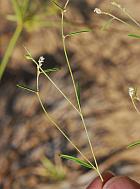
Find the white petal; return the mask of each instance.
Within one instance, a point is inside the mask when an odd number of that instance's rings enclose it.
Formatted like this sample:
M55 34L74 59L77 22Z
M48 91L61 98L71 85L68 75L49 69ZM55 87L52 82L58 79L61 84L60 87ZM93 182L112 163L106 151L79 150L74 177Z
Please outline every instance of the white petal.
M100 14L103 12L98 8L95 8L94 11L95 13Z

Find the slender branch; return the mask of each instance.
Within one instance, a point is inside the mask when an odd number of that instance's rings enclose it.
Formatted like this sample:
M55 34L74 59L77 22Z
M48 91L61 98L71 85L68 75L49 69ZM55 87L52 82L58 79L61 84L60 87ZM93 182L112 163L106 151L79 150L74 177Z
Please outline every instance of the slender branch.
M62 95L69 103L78 113L79 114L81 113L79 111L76 107L64 93L55 83L48 75L40 66L40 70L42 74L43 73L47 78L54 86ZM36 61L32 58L30 59L37 65L38 65ZM30 52L28 51L27 51L28 53ZM27 50L27 49L26 48L26 50Z
M66 9L69 3L69 0L67 0L64 6L64 9Z
M136 105L133 98L131 96L131 100L134 107L137 113L140 115L140 112L136 106Z
M112 5L120 9L124 14L128 16L128 19L129 17L131 21L132 19L132 23L133 22L139 27L140 27L140 23L133 17L132 17L128 11L127 12L126 8L123 7L119 4L115 2L111 2Z
M79 153L83 158L84 159L92 166L94 170L98 173L98 170L96 168L88 159L79 149L70 139L60 127L52 118L48 113L46 110L46 109L43 104L39 93L39 83L40 69L39 71L40 67L37 66L37 81L36 79L37 90L36 94L37 96L42 109L46 116L49 121L58 129L61 133L71 144Z
M71 67L68 56L65 42L64 27L64 12L66 12L66 8L69 2L69 0L67 0L67 1L64 7L64 10L62 10L62 36L64 52L67 64L69 69L73 84L75 93L78 106L78 110L75 106L59 88L44 71L41 67L38 67L38 63L34 60L30 54L26 48L26 50L28 53L30 57L28 58L31 59L36 65L38 70L37 79L37 91L40 91L39 90L38 84L38 80L40 73L40 72L44 74L55 87L65 98L73 107L79 114L80 116L85 130L88 140L91 150L95 163L96 167L94 167L94 168L100 177L103 182L103 179L101 173L100 173L96 158L94 154L93 148L90 140L86 126L82 112L81 107L78 96L75 82ZM60 128L56 123L48 114L45 108L42 103L39 93L40 92L37 92L37 95L40 103L43 110L46 115L46 116L65 137L74 147L76 147L77 151L83 156L80 150L74 145L73 144L73 143L67 136ZM84 158L85 160L85 157ZM89 160L88 161L89 163Z
M98 165L93 149L89 135L87 129L85 121L83 116L81 107L78 96L75 82L73 74L69 60L67 51L66 46L65 40L66 38L64 34L64 14L66 10L64 10L61 13L61 31L63 46L63 48L66 60L67 65L69 70L73 85L76 98L80 114L79 114L81 118L83 125L84 128L87 136L89 145L92 153L92 155L94 159L96 167L98 171L98 173L102 181L103 181L102 175L100 173ZM69 1L67 1L64 7L64 9L66 9L67 6Z
M22 25L22 20L23 22L22 17L22 13L21 8L18 1L16 0L12 0L12 2L16 15L18 24L21 25Z
M44 112L46 112L45 107L43 109L43 104L40 102L42 102L40 97L39 94L39 77L42 72L51 82L58 90L65 98L74 108L79 114L81 116L83 123L84 121L84 126L85 124L84 119L82 115L81 108L80 111L76 108L73 104L65 95L59 88L51 79L44 71L41 67L39 67L38 63L33 59L29 51L25 48L25 49L29 55L29 59L30 59L36 64L38 72L37 70L37 84L36 82L37 87L37 91L36 93L39 99L39 101ZM49 119L56 127L57 125L57 128L65 137L75 148L82 156L83 157L83 155L81 153L81 152L73 143L66 135L61 129L60 131L60 128L53 120L49 115ZM96 171L101 178L102 182L103 180L103 179L100 173L99 169L97 165L97 161L95 162L96 166L95 168L87 158L86 159L84 158L87 161L92 165L94 170ZM88 134L87 129L86 130L86 134ZM48 112L47 114L45 113L47 116L48 118ZM79 104L80 106L80 103Z
M140 27L140 23L136 20L125 10L124 12L135 24L139 27Z
M106 12L105 12L100 13L108 16L109 16L118 21L128 26L130 26L128 23L121 19L115 16L110 13Z
M37 96L39 101L44 113L45 113L46 116L49 121L58 129L61 133L71 144L79 153L83 158L84 159L89 163L91 164L89 165L93 165L92 166L95 171L96 169L94 166L86 157L78 148L69 138L61 129L58 125L51 117L51 115L50 117L46 110L42 102L39 92L37 92Z

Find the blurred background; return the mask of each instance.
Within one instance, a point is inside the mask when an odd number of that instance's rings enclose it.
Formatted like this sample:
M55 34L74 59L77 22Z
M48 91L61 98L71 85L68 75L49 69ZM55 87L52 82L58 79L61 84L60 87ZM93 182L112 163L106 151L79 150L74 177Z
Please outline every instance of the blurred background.
M41 55L46 58L46 68L58 67L62 69L49 75L57 84L70 98L75 104L75 99L72 84L66 64L63 51L60 26L61 18L60 10L48 0L35 0L30 2L24 14L25 20L24 28L20 31L2 78L0 82L0 189L51 189L55 188L64 189L84 189L87 185L96 175L93 171L81 167L69 161L60 160L59 153L74 155L74 156L81 157L77 152L55 128L45 118L38 101L35 95L22 90L16 87L17 83L22 83L32 88L35 86L36 76L36 69L32 62L26 60L24 56L26 53L23 46L27 47L33 56L37 61ZM139 39L129 38L127 34L131 33L131 28L115 21L108 27L103 28L110 18L106 16L97 15L93 13L94 8L98 7L105 11L110 11L124 20L130 22L128 18L118 10L110 5L110 0L71 0L65 17L65 32L72 32L87 28L91 29L91 32L78 35L67 39L67 47L70 60L76 81L79 81L81 88L81 97L83 113L86 121L89 133L101 171L110 170L116 174L129 176L133 179L139 181L140 175L140 164L139 147L132 149L126 149L126 146L133 141L140 139L140 117L135 111L128 95L128 87L136 85L139 89L140 79L140 43ZM86 136L81 124L80 118L77 114L60 94L45 77L40 77L40 87L42 99L51 116L55 118L61 127L73 141L89 159L93 162ZM0 0L0 60L2 61L10 40L15 32L17 19L14 15L15 10L11 0ZM140 0L119 0L118 2L127 9L139 22L140 18ZM55 1L63 6L65 1ZM20 7L25 2L19 0Z

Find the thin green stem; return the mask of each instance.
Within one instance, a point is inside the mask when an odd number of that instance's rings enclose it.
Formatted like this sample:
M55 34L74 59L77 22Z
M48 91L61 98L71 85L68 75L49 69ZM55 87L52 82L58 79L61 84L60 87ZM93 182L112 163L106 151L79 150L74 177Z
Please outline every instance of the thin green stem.
M23 2L23 6L22 10L23 20L24 18L24 17L28 9L30 2L30 0L24 0Z
M31 59L37 66L38 70L46 76L51 82L55 87L64 97L73 107L79 114L81 118L83 125L87 135L89 144L91 149L92 153L96 166L94 168L100 177L103 182L102 174L101 176L99 169L96 159L96 158L94 154L92 146L88 133L84 119L82 112L81 107L78 96L75 82L71 67L68 56L65 42L64 29L64 12L66 12L66 10L65 8L67 7L69 0L66 3L65 7L64 5L64 10L62 10L62 36L64 51L67 64L69 69L73 84L76 97L76 98L78 105L78 110L76 107L68 98L59 88L51 79L44 71L41 67L38 68L38 64L32 57L26 48L25 48L27 52L31 58ZM48 117L48 113L46 112L45 114L49 119L56 127L67 139L71 144L75 147L72 142L67 136L67 135L65 136L63 132L57 124L53 120L51 117ZM43 109L43 104L41 104L41 106L44 112L47 110L44 108ZM39 91L38 84L38 77L37 80L37 91ZM83 156L77 147L76 146L77 151ZM42 102L40 97L40 104ZM40 92L37 92L37 96L39 93ZM88 162L90 161L86 159ZM39 99L40 96L38 96ZM39 77L40 73L38 76Z
M100 177L103 182L103 179L100 173L98 165L93 149L89 135L87 129L85 121L83 116L81 107L78 96L77 91L77 90L73 74L69 60L67 51L66 46L65 40L64 29L64 13L66 10L62 11L61 14L61 33L62 37L63 47L64 52L67 64L69 70L73 85L74 89L77 102L80 114L79 114L81 118L83 125L84 128L87 136L89 145L94 159L97 170ZM64 7L65 10L66 8L67 6L69 1L67 1Z
M37 66L37 74L36 83L37 93L39 90L39 77L41 73L40 70L41 67L38 65Z
M140 115L140 112L136 106L136 105L133 98L131 96L131 100L134 107L137 113Z
M84 159L89 163L90 163L91 166L92 164L93 169L97 171L97 170L94 166L87 158L79 149L69 138L61 129L58 125L48 113L46 110L46 109L43 104L40 96L39 92L36 93L40 104L42 109L46 116L49 121L58 129L61 133L71 144L79 153L83 158Z
M39 67L37 62L32 58L30 53L25 47L25 49L31 58L32 61L36 64L38 72L37 70L37 91L39 91L39 77L42 72L48 79L56 88L63 96L72 106L77 111L81 117L84 123L84 127L87 128L86 127L83 116L82 115L81 111L78 110L68 98L61 90L51 79L44 71L41 67ZM96 171L100 177L103 182L103 180L102 175L100 173L97 162L95 157L94 155L95 160L94 158L95 162L96 168L94 166L94 170L96 170ZM88 135L89 138L89 136L86 128L86 134ZM92 147L91 143L90 144Z
M124 12L135 24L139 27L140 27L140 23L135 19L125 10Z
M20 25L18 25L10 41L5 53L0 66L0 79L1 79L5 70L7 64L9 60L14 48L19 37L22 31L23 27Z
M25 90L33 93L34 93L38 92L32 89L28 88L25 86L18 84L17 83L17 87Z
M115 2L110 3L114 6L116 6L118 8L126 15L130 18L131 21L132 19L132 23L133 22L139 27L140 27L140 23L133 17L132 17L126 9L127 8L124 8L119 4Z
M43 104L39 93L39 83L40 69L39 71L40 67L37 67L37 81L36 79L37 90L36 94L37 96L42 109L46 116L49 121L58 129L61 133L71 144L79 153L83 158L84 159L91 165L96 172L98 172L98 170L94 166L88 159L79 149L70 139L60 127L52 118L48 113L46 110L46 109Z
M64 6L64 9L66 9L69 3L69 0L67 0Z
M130 26L128 23L121 19L115 16L110 13L106 12L101 12L101 14L109 16L118 21L128 26Z
M23 18L22 20L23 17L22 16L22 11L20 6L17 0L12 0L13 7L15 11L17 19L18 25L22 25Z
M75 107L75 105L70 101L70 99L64 94L64 92L56 85L55 82L49 77L48 74L40 67L40 71L41 71L41 73L43 73L47 78L69 103L78 112L78 114L80 114L79 110ZM37 62L33 58L31 58L33 62L37 65L38 65ZM27 49L26 49L27 50ZM28 51L27 52L28 52Z

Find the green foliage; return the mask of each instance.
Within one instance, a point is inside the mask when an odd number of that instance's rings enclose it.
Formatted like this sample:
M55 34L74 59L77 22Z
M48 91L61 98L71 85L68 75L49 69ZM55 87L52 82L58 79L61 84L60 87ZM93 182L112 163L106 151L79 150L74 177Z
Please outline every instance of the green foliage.
M138 38L140 39L140 35L132 34L128 34L129 37Z
M93 30L86 29L84 30L83 30L72 32L67 34L66 37L77 35L82 34L80 33L84 33L91 32Z
M30 92L37 93L37 91L28 87L27 87L23 85L17 84L17 87L25 90Z
M52 20L50 20L46 21L47 16L53 13L57 13L56 6L54 8L54 5L50 5L48 9L48 5L44 3L46 5L44 6L43 7L41 3L37 1L33 2L29 0L22 0L24 1L16 0L12 0L12 4L14 12L13 14L7 15L7 19L10 21L15 22L17 26L9 43L0 65L0 79L1 79L3 75L7 65L15 47L17 42L21 35L23 30L25 30L28 32L34 31L39 29L42 27L56 27L57 25L57 23Z
M52 69L47 69L43 71L46 73L55 72L61 69L59 68L50 68Z
M26 59L31 60L35 63L37 69L36 80L36 91L27 87L20 85L17 86L28 91L36 93L38 99L42 109L45 114L46 118L51 122L53 126L57 128L59 131L69 142L77 151L81 156L83 160L80 159L72 156L65 155L61 155L61 157L71 161L75 162L84 167L95 170L100 177L103 182L103 178L99 170L99 168L93 150L89 136L87 131L86 124L84 120L80 103L81 103L80 94L80 87L79 82L76 86L76 84L71 66L67 52L65 39L67 38L65 37L77 35L83 33L89 32L92 30L82 30L74 32L68 33L70 34L65 35L64 20L64 14L66 11L67 6L69 2L69 0L67 0L63 8L53 1L53 4L55 4L57 8L61 9L61 31L63 46L64 53L66 61L69 71L74 89L76 99L78 107L78 108L72 103L70 99L57 85L49 76L50 75L45 73L53 72L58 70L57 68L49 69L48 69L44 71L42 67L43 65L44 59L40 61L40 58L38 62L34 60L29 51L25 48L27 52ZM40 94L39 84L39 80L40 74L44 74L47 78L63 96L69 103L78 113L81 119L83 127L84 127L87 137L89 143L95 166L91 163L89 159L83 154L77 146L61 128L53 118L49 114L47 110L47 108L43 103ZM52 164L47 160L46 160L42 162L42 163L51 174L52 175L56 175L56 171Z
M28 60L32 60L32 57L29 55L25 55L25 58Z
M93 166L86 162L78 158L72 156L66 155L62 155L64 154L60 155L60 157L65 159L73 161L79 164L84 167L91 169L93 168Z
M140 140L135 142L134 142L129 145L128 144L128 148L130 148L140 145Z
M43 176L49 179L50 180L56 181L60 181L64 180L64 179L66 176L66 172L63 166L60 164L59 163L57 164L52 163L47 157L43 157L41 161L42 165L41 169L38 170L38 174L41 176Z
M123 20L109 12L105 12L98 8L95 8L94 12L97 14L102 15L106 15L112 18L113 19L109 20L109 26L112 22L112 20L116 20L130 27L133 27L134 29L134 26ZM111 2L112 5L120 9L123 13L125 15L129 18L129 20L133 22L134 25L135 23L135 27L136 25L139 30L140 26L140 23L128 12L126 8L122 7L121 5L116 2ZM139 101L140 103L140 99L137 94L137 88L130 87L128 92L131 99L133 105L138 114L140 115L140 112L135 103L135 101ZM140 141L137 141L133 143L129 145L128 144L128 148L134 147L135 146L140 145ZM131 34L131 33L127 35L130 37L131 37L135 38L140 39L140 35L135 34ZM102 29L105 30L107 26L108 29L108 23L106 23L103 27Z
M62 11L64 11L64 8L59 5L56 1L52 0L51 1L56 7Z

